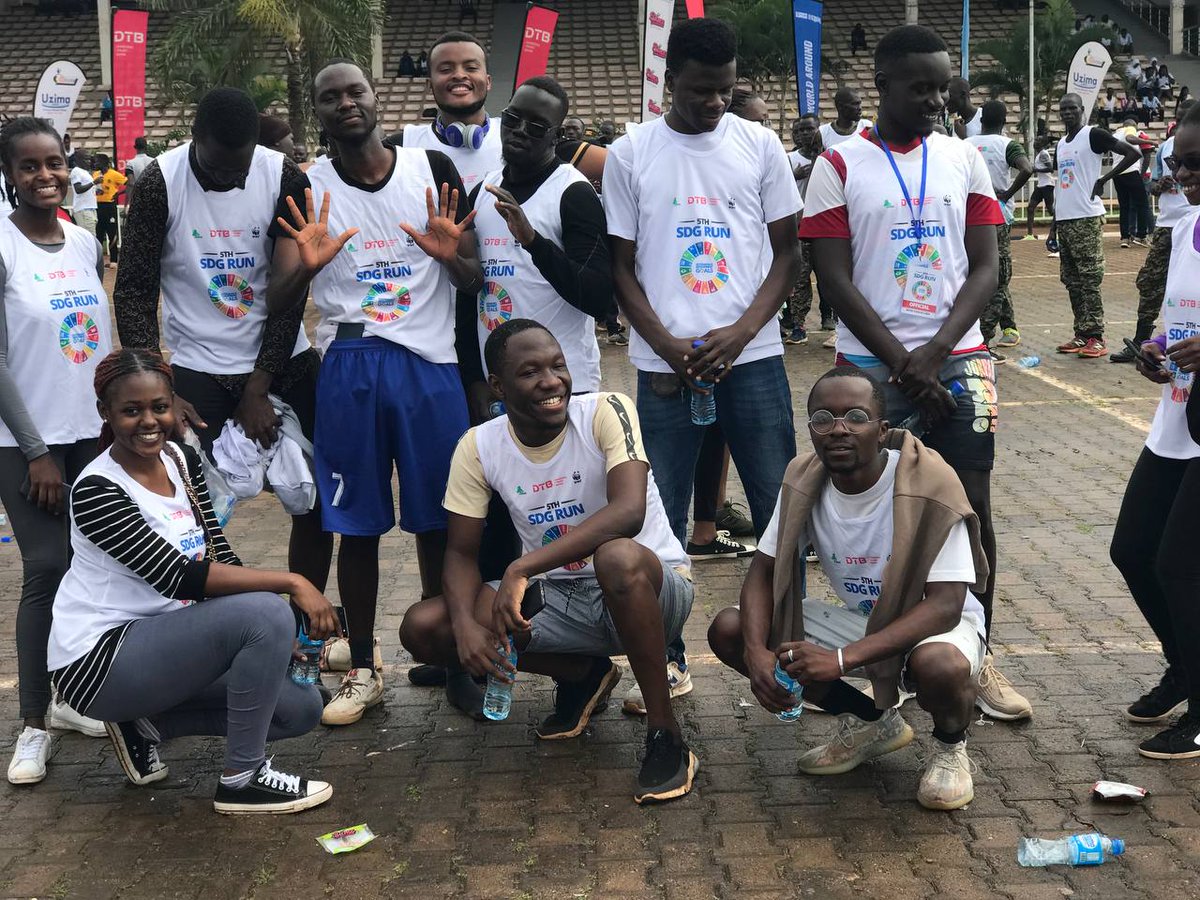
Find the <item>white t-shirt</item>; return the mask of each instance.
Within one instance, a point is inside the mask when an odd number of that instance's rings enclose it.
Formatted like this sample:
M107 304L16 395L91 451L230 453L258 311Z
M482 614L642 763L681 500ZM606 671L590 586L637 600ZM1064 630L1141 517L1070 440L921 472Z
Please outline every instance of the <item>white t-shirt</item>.
M74 195L73 212L97 209L96 191L92 174L81 167L75 167L70 171L69 180ZM81 192L73 187L77 184L89 184L89 188Z
M794 173L798 167L810 165L813 161L799 152L799 150L792 150L788 152L788 161ZM796 178L796 184L802 200L807 190L808 178Z
M487 173L503 167L501 148L501 130L499 118L490 119L488 131L479 150L468 147L452 147L439 139L431 124L411 124L403 127L403 147L440 151L447 155L455 165L468 195Z
M979 152L966 142L935 133L925 140L928 155L926 192L921 213L925 227L919 239L912 223L918 212L908 210L905 195L882 147L861 135L822 155L813 167L800 228L801 239L838 238L851 241L853 282L895 338L910 351L930 341L947 318L970 269L964 237L968 226L1004 224L1004 217L995 198L989 173ZM891 150L913 204L919 205L923 150L920 143ZM837 326L838 351L860 366L877 364L866 347L841 319ZM964 352L984 344L977 322L963 335L953 351ZM908 275L913 268L931 288L920 296L908 297Z
M893 536L893 495L900 450L887 450L888 460L880 479L871 487L859 494L845 494L828 482L798 540L797 552L801 553L810 542L837 597L849 609L869 617L880 595L884 570L891 555ZM958 582L973 586L976 576L968 531L964 521L953 526L926 579L927 583ZM773 559L778 553L779 502L756 548ZM968 588L962 615L972 620L981 636L985 631L984 609Z
M1156 227L1171 228L1186 214L1190 206L1178 185L1173 179L1172 186L1162 191L1158 199L1159 213L1155 223ZM1165 170L1164 158L1173 155L1174 135L1163 142L1156 153L1153 176L1156 180L1171 173Z
M671 130L665 117L631 127L610 147L605 164L603 200L610 235L636 243L636 275L655 312L668 332L679 337L699 336L737 321L751 305L773 257L765 226L798 213L802 205L787 155L777 137L768 129L733 116L724 116L713 132L689 136ZM772 319L751 340L733 365L783 355L778 325ZM635 329L630 339L630 359L640 371L671 372L670 366L657 355Z
M976 137L982 133L982 107L977 107L974 115L970 120L964 121L964 126L967 138Z
M966 141L978 149L987 167L995 192L1006 190L1011 183L1009 158L1010 148L1015 142L1004 134L980 134L975 136L967 136ZM1011 198L1001 205L1007 223L1011 224L1015 207L1015 199Z
M1093 189L1100 175L1102 156L1091 149L1090 140L1092 126L1084 125L1073 138L1064 137L1059 140L1057 153L1058 173L1055 196L1055 216L1058 222L1104 215L1105 211L1101 198L1091 196Z
M1049 187L1053 187L1056 181L1053 156L1047 148L1037 152L1034 165L1038 188Z
M1200 251L1196 248L1200 237L1200 207L1189 207L1172 228L1172 246L1162 310L1167 346L1200 335L1200 296L1194 287L1200 282ZM1191 439L1186 420L1186 407L1190 393L1194 388L1194 373L1185 373L1168 359L1165 364L1172 381L1162 386L1162 395L1153 419L1145 447L1158 456L1176 459L1189 459L1200 457L1200 447Z
M824 149L828 150L837 145L848 140L864 130L872 127L872 122L866 118L860 119L851 134L841 134L835 128L834 123L826 123L818 127Z

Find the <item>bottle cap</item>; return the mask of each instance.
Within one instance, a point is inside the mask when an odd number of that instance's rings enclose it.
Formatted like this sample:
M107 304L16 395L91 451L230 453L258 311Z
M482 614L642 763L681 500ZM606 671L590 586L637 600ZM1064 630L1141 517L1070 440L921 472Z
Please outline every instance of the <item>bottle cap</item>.
M704 341L700 339L695 339L692 343L692 348L694 349L702 347L704 343Z
M1113 856L1119 856L1124 854L1125 850L1125 843L1123 839L1117 838L1111 838L1112 849L1111 851Z

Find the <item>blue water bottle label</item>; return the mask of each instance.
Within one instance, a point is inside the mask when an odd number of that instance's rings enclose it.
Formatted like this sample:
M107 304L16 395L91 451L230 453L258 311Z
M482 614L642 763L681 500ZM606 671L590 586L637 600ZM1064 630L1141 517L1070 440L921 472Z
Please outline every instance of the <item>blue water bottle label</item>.
M1074 865L1100 865L1103 861L1103 850L1100 836L1095 834L1083 834L1070 837Z

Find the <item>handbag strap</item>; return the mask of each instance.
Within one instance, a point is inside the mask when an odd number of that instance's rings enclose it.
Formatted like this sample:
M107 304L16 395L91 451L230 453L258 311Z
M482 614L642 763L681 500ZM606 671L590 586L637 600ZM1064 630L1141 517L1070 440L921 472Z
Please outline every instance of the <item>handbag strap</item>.
M205 557L211 560L215 559L212 539L207 526L184 459L174 446L168 443L165 448L177 467L194 516L204 535L206 548Z

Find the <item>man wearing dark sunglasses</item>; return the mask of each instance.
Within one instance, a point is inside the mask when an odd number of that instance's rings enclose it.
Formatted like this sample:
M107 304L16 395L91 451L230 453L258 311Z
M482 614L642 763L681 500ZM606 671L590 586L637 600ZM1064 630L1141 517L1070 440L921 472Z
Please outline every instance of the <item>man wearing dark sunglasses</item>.
M909 433L889 430L883 386L860 369L839 366L818 379L808 397L808 428L814 452L800 456L788 467L774 512L743 585L739 607L719 612L708 632L709 645L725 664L750 678L752 691L762 707L776 714L801 702L775 682L777 665L803 686L803 699L839 717L838 737L799 756L798 769L810 775L838 775L910 743L915 735L898 711L899 690L915 691L918 703L933 716L933 740L916 796L923 807L946 810L959 808L973 800L973 785L965 741L986 651L983 607L972 591L982 589L989 569L980 538L980 524L953 468ZM841 606L804 597L804 549L811 543ZM848 675L871 678L875 702L842 679Z

